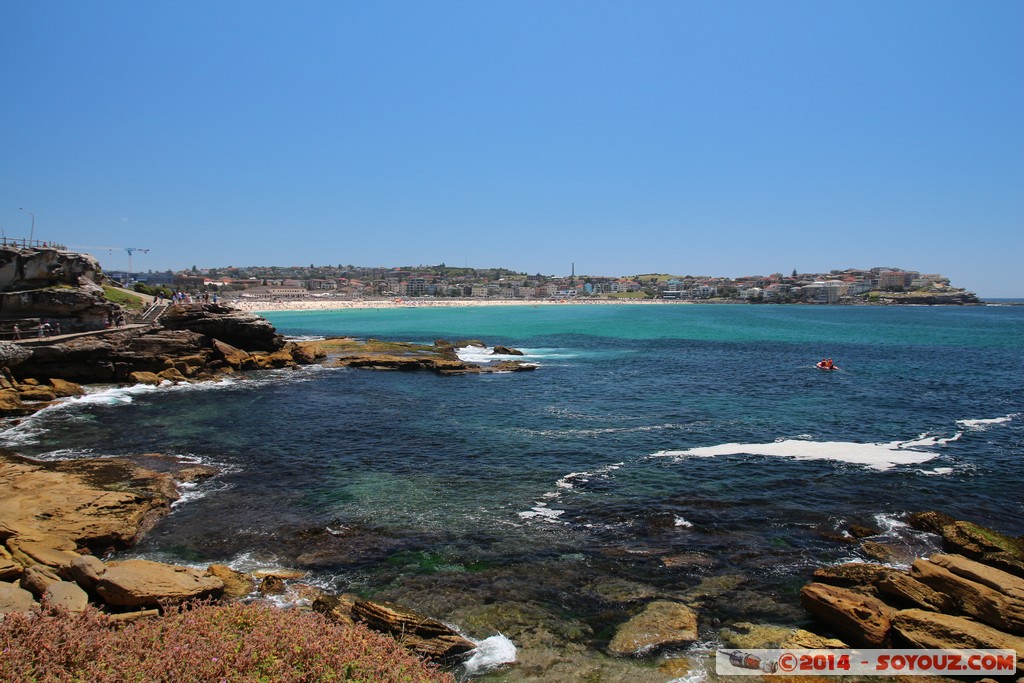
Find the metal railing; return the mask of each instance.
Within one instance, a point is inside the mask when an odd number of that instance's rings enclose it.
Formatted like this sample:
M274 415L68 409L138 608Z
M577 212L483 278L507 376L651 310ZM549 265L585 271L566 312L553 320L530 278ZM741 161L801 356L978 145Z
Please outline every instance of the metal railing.
M12 238L5 237L0 237L0 246L10 246L22 248L50 248L60 250L67 250L67 246L56 242L47 241Z

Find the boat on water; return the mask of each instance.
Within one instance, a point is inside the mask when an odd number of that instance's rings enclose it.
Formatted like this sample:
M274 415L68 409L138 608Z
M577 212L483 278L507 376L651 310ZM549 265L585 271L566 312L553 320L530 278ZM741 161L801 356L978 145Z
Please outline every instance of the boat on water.
M817 363L816 366L819 369L826 371L838 371L839 367L834 365L830 360L822 360Z

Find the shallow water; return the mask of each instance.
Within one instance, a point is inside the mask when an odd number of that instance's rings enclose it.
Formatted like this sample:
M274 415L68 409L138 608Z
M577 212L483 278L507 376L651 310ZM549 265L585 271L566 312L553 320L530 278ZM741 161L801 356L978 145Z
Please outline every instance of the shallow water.
M195 488L133 553L195 565L221 561L246 569L277 566L305 568L320 586L398 600L455 623L477 640L503 632L525 653L548 647L596 656L617 625L652 595L700 601L702 633L713 644L719 627L737 621L803 623L796 592L816 565L860 557L858 546L836 539L851 522L874 526L909 557L934 543L901 523L906 512L936 508L1013 534L1024 534L1024 418L1024 307L922 308L674 305L566 307L507 307L280 312L265 315L286 335L355 335L404 341L473 338L522 349L541 366L536 372L457 377L318 368L260 373L251 379L169 388L111 388L51 408L0 434L1 443L28 455L60 458L164 452L220 465L224 473ZM828 355L842 371L822 373L813 364Z

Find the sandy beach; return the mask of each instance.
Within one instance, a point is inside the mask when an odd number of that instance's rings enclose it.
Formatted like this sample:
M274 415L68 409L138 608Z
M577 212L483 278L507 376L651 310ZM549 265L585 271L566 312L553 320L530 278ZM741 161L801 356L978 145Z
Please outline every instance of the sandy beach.
M330 299L280 300L231 300L231 304L243 310L255 312L268 311L336 310L376 308L415 308L501 306L533 306L618 305L636 305L691 304L695 302L658 299L534 299L528 300L506 299L370 299L352 300Z

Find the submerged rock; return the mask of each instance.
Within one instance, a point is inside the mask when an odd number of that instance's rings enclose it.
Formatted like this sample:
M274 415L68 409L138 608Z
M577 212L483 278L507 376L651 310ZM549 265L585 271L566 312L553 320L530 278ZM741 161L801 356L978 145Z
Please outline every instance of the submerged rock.
M664 647L683 646L697 640L697 615L692 609L680 603L665 601L656 601L648 604L643 611L618 628L608 647L610 653L617 656L635 656L645 654Z

